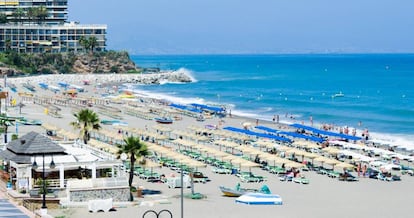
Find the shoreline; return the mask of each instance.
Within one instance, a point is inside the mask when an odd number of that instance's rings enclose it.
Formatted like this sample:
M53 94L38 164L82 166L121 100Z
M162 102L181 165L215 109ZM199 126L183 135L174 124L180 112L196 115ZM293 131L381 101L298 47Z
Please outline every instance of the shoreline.
M185 71L178 70L176 71L162 71L158 73L142 74L57 74L47 74L28 77L13 77L7 78L7 81L16 85L21 85L29 82L38 89L38 83L41 82L52 83L56 86L58 82L63 82L88 87L83 85L83 81L90 81L94 89L89 91L95 91L99 87L111 90L116 86L116 90L125 84L158 85L162 83L190 83L195 81L195 79ZM406 148L414 151L414 143L411 143L414 138L410 138L410 135L399 134L395 134L384 132L370 132L370 139L386 142ZM252 123L257 119L268 124L276 124L271 117L265 119L262 117L252 117L255 115L246 113L242 111L233 110L231 112L233 117L237 117L241 119L245 119ZM285 115L280 115L279 124L283 126L295 123L311 126L308 120L291 118L292 115L287 114ZM153 99L165 101L170 101L167 96L156 97L152 92L139 90L138 92L133 92L143 98ZM348 127L350 130L350 134L352 129L356 129L356 136L361 136L365 130L364 126L356 127L346 125L340 126L334 125L331 131L335 132L339 132L340 128ZM327 124L322 122L321 122L314 122L312 126L318 129ZM167 97L167 99L160 99L163 97ZM180 97L176 98L185 99Z

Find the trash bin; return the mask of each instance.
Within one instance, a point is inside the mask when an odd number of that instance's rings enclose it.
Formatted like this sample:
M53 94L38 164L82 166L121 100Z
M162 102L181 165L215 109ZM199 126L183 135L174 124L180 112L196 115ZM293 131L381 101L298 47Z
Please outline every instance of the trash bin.
M233 168L231 173L232 175L236 175L237 173L237 169L235 169Z

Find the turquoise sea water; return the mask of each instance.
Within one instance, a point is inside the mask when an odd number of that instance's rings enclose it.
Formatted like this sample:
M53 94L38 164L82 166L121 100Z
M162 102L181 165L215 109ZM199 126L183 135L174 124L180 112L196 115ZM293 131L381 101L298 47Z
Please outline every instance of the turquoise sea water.
M133 60L141 67L159 67L165 70L181 70L189 73L195 78L197 82L186 84L173 84L169 83L161 85L137 86L140 91L149 92L153 95L168 99L178 103L204 103L223 104L232 109L232 113L262 119L271 120L274 115L279 115L281 120L308 124L311 115L315 123L323 123L360 128L368 128L370 132L379 133L385 137L394 137L407 140L414 140L414 54L353 54L341 55L333 54L321 55L312 54L308 55L203 55L171 56L132 56ZM344 97L331 97L339 93L343 93Z

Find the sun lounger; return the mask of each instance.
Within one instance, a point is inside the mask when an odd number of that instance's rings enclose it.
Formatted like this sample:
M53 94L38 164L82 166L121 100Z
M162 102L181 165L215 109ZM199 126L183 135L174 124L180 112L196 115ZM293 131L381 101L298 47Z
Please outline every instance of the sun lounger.
M339 178L339 177L341 173L336 171L328 171L327 173L328 177L335 178Z
M247 183L250 182L262 182L266 180L266 178L262 176L255 175L250 173L251 174L247 174L244 172L240 174L239 173L239 177L242 183L243 182Z
M302 176L303 177L299 177L293 178L293 182L301 184L309 184L309 179L306 178Z
M212 167L212 172L219 174L230 174L233 172L229 169L221 168L214 167L213 169Z
M270 168L269 172L277 175L282 175L286 173L286 169L279 167L274 167Z
M293 181L293 176L289 175L282 175L284 176L279 176L279 180L281 181L285 181L288 182L289 181Z

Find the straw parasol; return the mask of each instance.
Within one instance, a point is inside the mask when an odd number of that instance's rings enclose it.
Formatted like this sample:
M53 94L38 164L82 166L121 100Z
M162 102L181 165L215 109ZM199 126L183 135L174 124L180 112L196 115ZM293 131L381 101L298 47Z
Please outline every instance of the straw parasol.
M41 125L44 129L48 130L55 131L59 130L60 128L52 124L46 123L42 123L42 125Z
M325 147L327 148L323 148L322 151L323 151L330 154L338 154L340 151L341 150L333 147Z
M336 163L334 167L340 169L346 169L351 170L355 168L355 166L351 164L345 162L341 162L337 164Z

